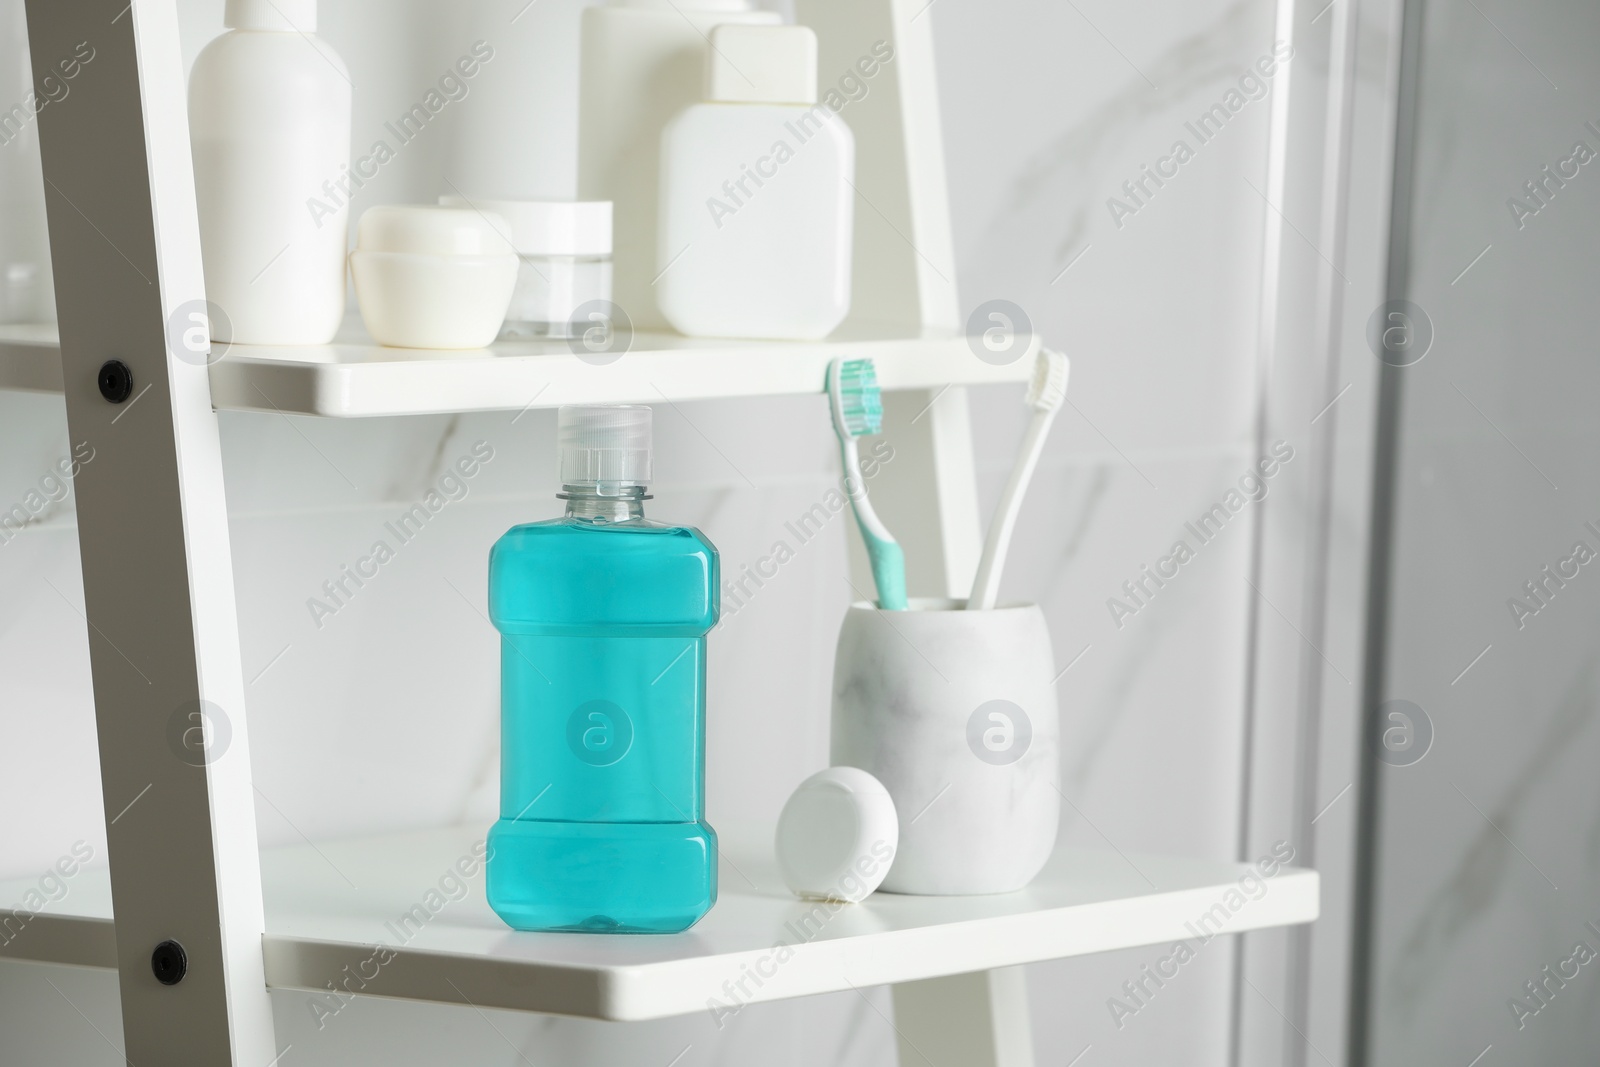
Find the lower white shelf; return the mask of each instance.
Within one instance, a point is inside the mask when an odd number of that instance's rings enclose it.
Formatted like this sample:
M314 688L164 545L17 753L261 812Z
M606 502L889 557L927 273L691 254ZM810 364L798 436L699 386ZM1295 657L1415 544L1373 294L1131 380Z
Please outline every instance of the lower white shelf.
M325 992L331 982L353 993L627 1021L922 979L1125 948L1309 922L1319 915L1319 876L1309 869L1281 868L1270 878L1249 877L1247 865L1059 848L1041 877L1020 893L985 897L915 897L878 893L859 905L832 906L794 899L783 887L767 842L742 847L724 840L719 903L694 929L679 935L532 934L509 931L486 906L481 871L461 889L451 876L482 840L483 828L457 828L275 849L263 853L268 986ZM37 913L0 910L0 958L107 968L116 966L109 883L104 871L84 871L68 882L67 896ZM13 908L37 881L0 882L0 901Z
M837 356L874 358L881 387L888 391L1028 381L1039 345L1037 337L1018 338L1012 353L980 359L964 334L898 327L848 326L823 342L695 340L672 334L636 333L625 353L579 358L564 341L508 342L472 351L437 351L390 348L374 344L354 317L331 345L299 347L233 345L209 370L215 408L343 418L546 408L578 403L659 403L752 396L817 394L823 392L827 364ZM0 389L59 393L63 389L59 345L54 325L0 326Z

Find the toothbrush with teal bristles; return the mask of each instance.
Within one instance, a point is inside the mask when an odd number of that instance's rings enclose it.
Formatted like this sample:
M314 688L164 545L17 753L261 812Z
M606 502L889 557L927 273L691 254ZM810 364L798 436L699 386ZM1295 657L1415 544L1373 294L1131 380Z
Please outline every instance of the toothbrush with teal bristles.
M868 497L859 462L858 438L882 432L882 402L874 365L871 359L847 360L838 357L829 364L827 387L833 424L840 441L847 492L867 549L878 595L878 606L883 610L908 610L903 550L875 513Z

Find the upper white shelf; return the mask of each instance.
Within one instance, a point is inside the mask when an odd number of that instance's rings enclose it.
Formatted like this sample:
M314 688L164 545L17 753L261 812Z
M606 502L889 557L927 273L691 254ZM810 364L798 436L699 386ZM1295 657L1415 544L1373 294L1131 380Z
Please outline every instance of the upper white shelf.
M375 345L352 318L333 345L305 347L233 346L211 369L213 403L217 408L334 417L354 417L547 408L576 403L655 403L765 395L822 393L826 366L836 355L874 358L881 386L887 391L1027 381L1038 346L1036 337L1016 360L1000 366L979 359L961 334L865 328L817 342L714 341L667 334L635 334L629 351L606 362L578 357L564 341L498 343L488 349L456 352L398 349ZM61 392L62 384L57 337L52 326L0 326L0 389Z
M481 828L437 830L266 851L263 855L266 984L319 992L348 973L368 977L364 994L628 1021L707 1011L708 1001L730 1005L729 983L740 983L744 1002L761 1002L914 980L1125 948L1312 921L1319 912L1319 876L1311 871L1284 867L1269 879L1241 882L1249 866L1060 848L1034 884L1019 893L981 897L916 897L877 893L860 905L837 907L796 900L784 889L767 842L741 847L723 838L719 903L695 928L678 935L533 934L510 931L488 909L479 872L463 895L447 877L483 836ZM78 874L64 900L45 909L0 946L0 957L106 968L116 966L108 878L102 870ZM0 883L0 906L12 907L36 882ZM392 960L375 955L375 945L397 952Z

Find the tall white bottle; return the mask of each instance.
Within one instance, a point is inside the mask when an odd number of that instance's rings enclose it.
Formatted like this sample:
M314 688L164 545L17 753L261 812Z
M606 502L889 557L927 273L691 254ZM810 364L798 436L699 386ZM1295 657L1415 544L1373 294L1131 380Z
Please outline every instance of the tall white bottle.
M708 36L720 24L778 25L778 13L753 9L748 0L613 0L583 11L580 72L578 199L613 202L614 266L613 299L638 329L658 329L665 325L655 294L659 149L662 130L674 115L703 98Z
M850 307L853 240L854 137L845 122L817 99L817 40L812 30L798 26L722 26L712 32L706 102L689 107L669 124L662 135L657 292L662 312L673 327L690 336L809 340L823 339L843 321Z
M189 87L189 109L196 189L207 298L221 313L213 315L213 337L235 343L291 345L328 343L338 330L345 308L352 89L344 64L328 45L315 37L317 0L227 0L224 23L230 30L207 45L195 60Z

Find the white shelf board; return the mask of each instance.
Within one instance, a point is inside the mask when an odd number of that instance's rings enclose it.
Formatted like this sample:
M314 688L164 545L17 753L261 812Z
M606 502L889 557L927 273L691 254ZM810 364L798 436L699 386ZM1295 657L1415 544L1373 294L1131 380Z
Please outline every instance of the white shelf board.
M545 408L575 403L658 403L751 396L821 393L828 361L839 355L874 358L885 391L1027 381L1038 345L1036 337L1014 361L999 366L977 358L963 334L864 327L818 342L715 341L664 334L635 334L630 350L605 365L581 359L562 341L498 343L487 349L451 352L387 348L370 342L357 319L350 319L333 345L300 347L232 346L211 369L213 403L217 408L332 417L356 417ZM58 343L54 326L0 326L0 389L59 392L62 388Z
M1041 876L1023 892L987 897L916 897L877 893L862 904L837 909L795 899L782 886L768 842L742 847L723 841L719 903L696 927L679 935L534 934L509 931L486 906L480 872L462 899L446 904L404 940L395 933L401 917L419 905L482 836L483 828L456 828L269 850L262 854L267 930L264 940L267 983L273 987L325 992L328 981L359 972L379 944L397 951L361 992L374 995L618 1020L639 1020L705 1011L712 997L729 1004L728 983L759 973L761 984L745 979L750 1003L929 978L1196 937L1209 914L1207 929L1227 933L1308 922L1319 915L1319 878L1315 872L1284 867L1255 894L1240 893L1240 879L1249 868L1239 864L1059 848ZM0 943L0 957L96 967L116 965L108 879L103 871L84 871L71 881L67 895ZM12 907L37 880L0 883L0 906ZM808 938L803 922L808 915L826 916ZM774 946L792 947L781 963Z

